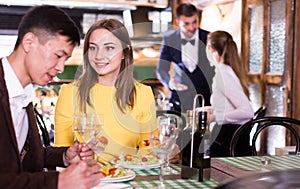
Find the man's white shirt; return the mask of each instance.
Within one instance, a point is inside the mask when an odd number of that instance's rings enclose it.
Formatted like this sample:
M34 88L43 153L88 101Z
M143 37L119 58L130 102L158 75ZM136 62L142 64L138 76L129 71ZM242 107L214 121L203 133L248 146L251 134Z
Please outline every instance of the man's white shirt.
M33 85L29 84L23 88L20 82L12 68L9 63L6 57L2 58L4 73L4 78L6 82L7 90L8 90L10 106L12 117L13 122L16 136L19 150L19 152L21 152L25 143L28 132L28 128L29 124L28 121L28 117L25 109L28 104L33 101L34 97L34 92Z

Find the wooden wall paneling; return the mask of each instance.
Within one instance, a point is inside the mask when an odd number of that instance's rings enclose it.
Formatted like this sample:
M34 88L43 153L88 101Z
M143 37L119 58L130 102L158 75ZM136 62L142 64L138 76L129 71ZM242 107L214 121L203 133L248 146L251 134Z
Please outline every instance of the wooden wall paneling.
M246 72L249 72L249 34L249 14L248 1L246 0L242 0L242 12L241 29L241 58L242 62L244 65Z
M261 102L262 104L266 104L267 103L266 101L267 93L266 95L267 89L267 84L265 75L268 69L269 46L270 32L270 5L269 1L262 0L263 6L263 30L263 47L262 62L261 79L260 83L261 89Z
M296 80L292 80L293 70L293 49L294 31L295 30L294 26L294 17L295 13L294 6L294 0L287 0L286 3L286 31L285 52L285 69L283 75L284 73L284 81L283 81L286 85L286 90L287 96L286 105L285 107L287 108L286 112L286 116L292 116L292 109L291 102L292 104L291 94L293 90L292 85L292 83Z
M293 92L291 95L291 103L292 109L291 113L293 118L300 119L300 86L299 88L300 77L300 34L299 36L300 30L300 0L296 0L294 1L294 5L295 11L294 9L295 17L293 25L294 23L294 31L293 36L294 34L293 40L294 38L293 53L293 63L292 67L293 71L292 78L292 86ZM298 132L299 133L300 133L300 129L296 128Z
M286 86L285 90L287 98L285 101L284 115L299 119L300 119L300 53L300 0L286 0L286 25L285 32L286 36L285 47L285 68L283 73L268 73L269 59L269 53L270 30L271 20L270 16L271 3L279 0L242 0L242 14L243 18L242 23L242 60L243 58L247 71L249 67L249 35L250 28L249 11L252 6L256 6L263 5L264 12L263 13L263 41L262 68L261 73L248 73L250 83L260 84L261 90L261 94L256 94L261 96L262 104L267 104L267 85ZM261 140L262 147L265 147L267 135L261 137L262 141ZM297 130L300 135L300 128L296 127ZM287 134L286 140L288 143L289 137ZM261 149L263 152L265 149Z

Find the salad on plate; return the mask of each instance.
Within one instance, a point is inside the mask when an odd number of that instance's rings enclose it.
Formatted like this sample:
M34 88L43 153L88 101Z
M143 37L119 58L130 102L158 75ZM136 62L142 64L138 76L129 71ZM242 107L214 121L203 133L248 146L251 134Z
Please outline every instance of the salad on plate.
M147 155L139 154L135 155L127 154L121 154L119 157L114 160L113 159L113 163L125 168L136 169L146 169L155 168L159 167L159 161L156 156L151 155Z
M105 165L107 166L101 166L100 171L104 176L101 180L103 182L118 182L130 180L134 178L136 176L134 171L132 170L117 166L113 166L109 164Z

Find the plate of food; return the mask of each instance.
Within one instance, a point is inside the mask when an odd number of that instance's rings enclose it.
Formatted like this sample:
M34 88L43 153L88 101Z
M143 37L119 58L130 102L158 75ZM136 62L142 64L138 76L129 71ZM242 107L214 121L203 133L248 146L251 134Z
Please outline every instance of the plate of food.
M112 166L108 164L109 165L103 166L102 165L100 171L104 176L105 177L101 178L101 182L119 182L128 181L134 179L136 175L134 171L130 169L125 168L116 166Z
M126 168L138 170L139 169L145 169L158 168L160 164L159 165L159 161L156 156L150 155L145 155L139 154L135 155L125 154L121 154L120 157L113 160L113 163L117 164L119 166Z

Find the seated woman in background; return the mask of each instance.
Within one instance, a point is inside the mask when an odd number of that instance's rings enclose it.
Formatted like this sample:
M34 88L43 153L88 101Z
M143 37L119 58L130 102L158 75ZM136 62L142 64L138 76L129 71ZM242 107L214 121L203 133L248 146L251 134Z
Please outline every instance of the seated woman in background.
M148 154L153 152L143 144L143 141L149 139L149 130L148 126L155 121L155 102L151 87L142 84L136 81L133 76L133 52L128 32L122 23L114 19L105 19L96 22L91 26L86 35L83 48L84 58L83 73L78 80L73 83L62 85L56 106L55 115L55 131L54 146L69 146L73 144L75 139L72 130L72 116L81 112L86 113L95 113L104 115L104 135L108 140L108 144L105 149L100 158L108 162L122 153L127 154L135 154L138 147L141 153Z
M213 143L211 147L211 153L212 157L223 157L230 156L229 146L233 135L238 128L243 124L248 121L255 115L249 99L249 92L247 79L247 75L239 57L237 47L231 35L225 31L216 31L208 34L207 51L206 51L208 60L216 67L216 73L213 82L211 100L212 107L209 112L209 122L215 121L217 123L212 130L212 135ZM249 135L245 135L243 141L239 142L239 146L237 146L237 151L241 155L251 155L251 152L249 142Z

